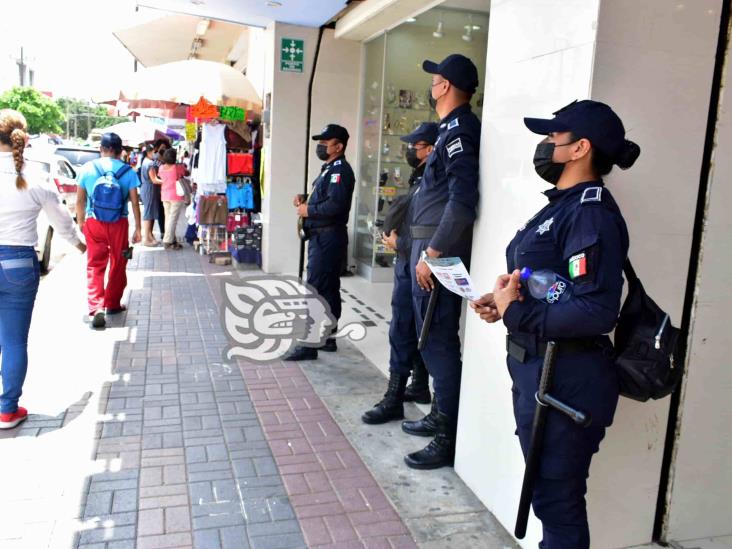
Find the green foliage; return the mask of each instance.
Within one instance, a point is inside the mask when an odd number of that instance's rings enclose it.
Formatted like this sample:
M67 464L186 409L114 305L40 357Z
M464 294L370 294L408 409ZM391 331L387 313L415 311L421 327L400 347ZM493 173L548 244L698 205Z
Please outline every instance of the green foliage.
M15 87L8 90L0 96L0 108L10 108L21 112L27 120L29 133L34 134L43 132L52 133L61 133L64 120L64 115L58 104L31 87Z
M92 129L108 127L117 123L127 121L127 118L108 116L106 108L73 98L58 98L57 103L68 120L69 136L73 136L83 140L87 139Z

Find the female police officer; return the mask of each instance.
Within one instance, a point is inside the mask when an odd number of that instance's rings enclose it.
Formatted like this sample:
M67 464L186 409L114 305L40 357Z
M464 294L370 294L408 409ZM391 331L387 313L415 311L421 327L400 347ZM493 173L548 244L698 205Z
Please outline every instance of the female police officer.
M630 167L641 152L637 145L625 139L623 123L608 105L588 100L573 103L556 112L552 120L525 118L525 125L535 133L548 136L535 148L534 165L539 176L556 186L544 193L550 202L519 230L507 249L508 274L500 276L493 291L471 306L488 323L502 318L509 332L507 363L513 382L512 390L517 430L524 455L528 449L544 350L548 340L556 341L559 349L551 395L592 415L590 427L579 427L564 415L550 409L547 416L539 477L535 485L532 502L535 514L543 523L543 549L589 548L589 534L584 497L591 458L611 423L618 400L618 382L612 359L612 347L607 334L613 330L618 316L623 282L622 272L629 245L625 222L617 205L601 180L615 164L624 169ZM535 299L520 286L519 271L525 267L550 270L571 282L571 294L560 300L561 286L550 289L547 300Z

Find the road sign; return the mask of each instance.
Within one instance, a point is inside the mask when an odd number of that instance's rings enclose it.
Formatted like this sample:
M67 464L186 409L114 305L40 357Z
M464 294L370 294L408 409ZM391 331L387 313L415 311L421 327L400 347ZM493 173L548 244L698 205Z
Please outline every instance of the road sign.
M280 70L286 72L303 72L304 64L304 41L290 38L282 38L281 45L281 57Z

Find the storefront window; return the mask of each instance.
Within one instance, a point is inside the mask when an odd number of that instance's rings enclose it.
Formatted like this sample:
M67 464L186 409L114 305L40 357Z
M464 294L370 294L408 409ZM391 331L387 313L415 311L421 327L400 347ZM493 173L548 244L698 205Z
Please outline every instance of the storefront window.
M391 269L395 257L394 253L385 247L380 236L384 218L395 198L408 192L408 182L411 171L405 160L406 144L399 139L426 121L437 121L437 115L429 106L430 76L421 69L422 60L429 58L438 62L451 53L460 53L472 59L478 69L481 84L473 98L472 104L474 112L480 117L482 106L488 19L488 14L437 8L422 14L367 43L365 47L365 64L362 115L361 163L358 178L358 189L355 252L360 274L373 281L387 281L392 279Z

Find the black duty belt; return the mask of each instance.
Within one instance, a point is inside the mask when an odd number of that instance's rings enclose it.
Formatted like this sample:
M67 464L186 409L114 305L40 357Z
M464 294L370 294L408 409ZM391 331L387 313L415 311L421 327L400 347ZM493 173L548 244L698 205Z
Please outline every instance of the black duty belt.
M328 225L330 226L318 227L308 228L307 231L311 234L317 234L337 230L346 227L342 225Z
M604 338L594 337L587 338L571 338L556 340L558 353L560 356L581 353L596 350L612 351L604 341ZM506 339L506 344L507 352L512 358L524 364L528 358L537 357L543 357L546 352L547 347L547 343L543 341L537 341L532 347L534 348L529 348L522 342L508 335Z
M410 228L410 234L412 239L429 239L433 236L437 229L437 226L412 225Z

